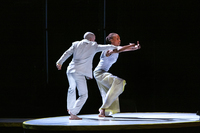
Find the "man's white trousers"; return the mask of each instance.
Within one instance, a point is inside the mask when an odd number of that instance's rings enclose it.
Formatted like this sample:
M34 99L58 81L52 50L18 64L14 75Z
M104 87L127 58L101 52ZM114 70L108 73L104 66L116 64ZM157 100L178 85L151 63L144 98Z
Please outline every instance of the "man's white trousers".
M85 103L88 97L88 93L87 84L85 76L77 73L67 73L68 81L69 81L69 85L67 97L67 107L69 115L70 113L74 115L77 115L80 111ZM76 101L76 89L77 87L79 97L78 98Z

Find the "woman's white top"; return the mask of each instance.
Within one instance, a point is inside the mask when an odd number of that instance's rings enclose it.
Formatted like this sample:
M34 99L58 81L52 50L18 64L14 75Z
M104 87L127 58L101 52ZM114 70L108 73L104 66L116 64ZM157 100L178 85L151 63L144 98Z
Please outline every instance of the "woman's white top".
M102 52L100 58L100 60L97 66L94 71L100 70L107 71L108 71L113 64L117 61L119 54L120 53L114 53L107 57L106 54L107 50L106 50ZM121 46L117 46L117 49L121 48Z

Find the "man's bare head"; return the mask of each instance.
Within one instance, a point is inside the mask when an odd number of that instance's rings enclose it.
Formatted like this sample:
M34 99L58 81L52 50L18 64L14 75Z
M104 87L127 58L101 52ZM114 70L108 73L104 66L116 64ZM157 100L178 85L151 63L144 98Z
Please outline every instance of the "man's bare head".
M95 41L95 37L94 33L90 32L86 32L83 37L83 38L88 40L91 41Z

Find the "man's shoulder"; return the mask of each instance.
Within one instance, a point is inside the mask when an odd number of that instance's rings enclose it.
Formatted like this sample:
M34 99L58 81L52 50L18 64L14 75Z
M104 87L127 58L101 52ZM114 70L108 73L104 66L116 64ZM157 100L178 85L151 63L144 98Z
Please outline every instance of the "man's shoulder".
M83 47L85 47L90 48L88 47L93 48L95 48L95 50L98 46L97 42L89 41L85 39L84 39L80 41L76 41L72 43L73 47L77 48L80 47L78 48Z
M77 44L81 41L75 41L73 42L71 43L73 44Z

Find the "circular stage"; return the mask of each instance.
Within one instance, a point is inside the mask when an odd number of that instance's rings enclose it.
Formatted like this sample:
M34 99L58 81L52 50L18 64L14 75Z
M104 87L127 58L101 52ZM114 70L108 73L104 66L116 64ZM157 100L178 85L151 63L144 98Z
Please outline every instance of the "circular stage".
M144 130L151 129L167 129L178 128L199 127L200 125L199 116L198 116L194 113L117 113L119 114L114 114L113 117L108 117L100 118L99 119L98 114L78 115L80 117L84 119L80 120L69 120L69 116L62 116L45 118L35 119L23 122L23 127L25 130L25 132L32 131L86 131L115 131L136 130L140 129Z

